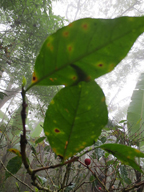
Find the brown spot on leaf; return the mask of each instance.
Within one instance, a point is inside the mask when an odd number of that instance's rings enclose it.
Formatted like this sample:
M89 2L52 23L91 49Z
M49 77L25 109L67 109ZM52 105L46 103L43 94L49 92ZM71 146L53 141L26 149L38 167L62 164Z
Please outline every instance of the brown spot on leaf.
M88 24L86 23L82 25L82 27L84 30L88 29Z
M88 75L85 79L86 82L90 81L91 79L90 75L89 77Z
M57 133L59 133L61 131L58 129L56 127L54 131Z
M97 65L100 67L103 67L103 64L101 63Z
M75 76L71 79L75 80L76 78L76 76Z
M73 24L71 23L67 26L72 27Z
M68 46L68 51L71 52L72 50L72 46Z
M64 33L63 31L63 36L66 37L68 37L69 33L70 32L66 31Z

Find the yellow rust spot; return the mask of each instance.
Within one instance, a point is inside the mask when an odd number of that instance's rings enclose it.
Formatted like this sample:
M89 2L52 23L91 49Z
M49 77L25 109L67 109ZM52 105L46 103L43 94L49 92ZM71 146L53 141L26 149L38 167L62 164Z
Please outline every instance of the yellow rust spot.
M56 148L52 148L55 153L56 153Z
M50 104L54 104L54 100L53 99L50 103Z
M82 145L86 145L86 142L83 142Z
M64 31L63 34L64 37L68 37L69 36L69 32L68 31Z
M129 159L131 159L131 157L129 156L126 157Z
M57 121L55 120L52 121L55 123L57 123Z
M32 81L32 83L34 83L38 81L38 77L37 79L35 72L33 72Z
M45 132L45 135L48 136L51 134L49 132Z
M68 143L68 141L66 141L64 149L65 148L66 150Z
M51 51L53 51L53 45L49 42L48 41L47 46Z
M101 100L103 103L105 101L105 97L104 96Z
M137 149L135 149L136 154L137 153L142 153Z
M88 106L88 110L92 109L91 108L91 106Z
M75 148L75 151L79 151L79 148Z
M8 151L12 152L18 155L19 156L21 156L21 154L19 150L12 148L11 147Z
M92 139L96 137L97 136L93 135L91 137Z
M108 72L111 72L114 68L114 64L110 64L108 68Z
M80 146L80 149L83 149L84 147L85 146Z

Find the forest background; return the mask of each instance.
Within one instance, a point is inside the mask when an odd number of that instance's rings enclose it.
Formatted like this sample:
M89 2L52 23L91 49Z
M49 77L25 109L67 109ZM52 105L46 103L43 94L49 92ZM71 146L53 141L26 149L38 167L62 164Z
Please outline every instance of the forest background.
M113 18L121 16L139 16L143 15L144 5L143 1L130 0L128 1L107 1L77 0L73 1L69 0L54 1L46 0L26 1L10 0L3 0L0 4L1 25L0 60L0 116L1 121L0 134L1 160L5 166L14 155L7 150L10 148L19 148L19 136L22 124L20 116L21 106L21 93L22 76L26 77L28 84L31 82L33 69L36 57L43 43L47 36L53 33L58 29L77 19L88 17L95 18ZM143 34L138 39L125 59L109 74L95 80L102 87L106 96L109 113L109 128L99 142L103 142L104 137L109 141L121 143L128 145L129 138L126 131L127 127L127 122L122 120L127 120L127 110L130 103L133 91L139 78L142 80L140 74L144 72L143 65L144 58L143 51ZM36 144L37 156L33 156L30 150L31 146L29 147L28 151L31 164L37 165L37 159L40 164L46 162L47 158L51 162L58 161L56 156L54 155L47 142L43 141L35 143L39 137L43 137L42 125L45 114L46 107L50 102L53 97L61 87L59 86L53 86L51 87L34 87L28 94L28 110L27 128L29 141ZM1 174L1 191L9 191L13 190L26 191L26 187L21 183L17 183L13 177L10 177L5 180L5 171L1 163L0 168L3 174ZM122 165L115 177L123 181L123 185L118 187L124 188L127 185L133 183L137 176L134 172L132 175L130 170ZM91 182L94 179L84 171L78 176L79 180L72 183L76 183L68 190L87 190L78 186L83 182L89 182L88 188L91 188L91 191L96 188L97 183ZM22 181L30 185L25 169L22 167L16 176L21 178ZM60 186L56 181L61 171L66 171L59 169L57 174L52 172L50 181L53 185ZM97 151L98 156L93 158L98 160L104 156L103 151ZM117 133L118 129L122 133L120 138ZM119 164L115 164L112 169L114 169ZM44 183L46 178L41 176ZM141 143L141 151L143 151L143 146ZM6 184L11 182L11 186ZM99 178L102 175L98 173ZM115 131L112 127L116 127ZM59 180L63 180L63 176Z

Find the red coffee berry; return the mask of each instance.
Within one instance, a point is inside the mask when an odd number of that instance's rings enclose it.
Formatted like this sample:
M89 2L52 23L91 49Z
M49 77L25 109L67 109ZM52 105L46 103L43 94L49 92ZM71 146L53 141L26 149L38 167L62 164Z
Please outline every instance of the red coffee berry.
M88 165L90 165L91 161L89 158L86 158L85 160L85 164Z
M101 190L103 188L100 187L97 189Z

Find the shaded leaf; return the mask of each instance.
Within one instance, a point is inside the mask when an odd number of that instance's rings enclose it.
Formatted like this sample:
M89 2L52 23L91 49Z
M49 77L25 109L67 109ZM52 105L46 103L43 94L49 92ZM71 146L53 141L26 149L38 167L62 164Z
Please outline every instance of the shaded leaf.
M125 166L124 165L120 165L120 174L125 183L130 184L131 184L131 180L128 178L128 174Z
M38 138L35 142L35 144L37 144L43 141L45 141L43 140L47 137L42 137Z
M36 127L35 127L33 131L30 135L30 137L39 137L42 131L42 124L44 123L41 122L39 123L38 123Z
M107 124L108 119L108 115L107 108L105 102L105 97L100 87L96 84L97 83L93 81L88 83L84 82L79 83L77 86L66 87L60 90L51 102L46 113L44 124L44 130L46 135L53 150L56 154L61 156L65 159L72 156L86 147L92 145L94 143L101 133L102 128Z
M0 92L0 99L3 99L6 95L7 97L7 94L3 92Z
M112 144L106 144L99 146L102 150L103 149L109 153L110 153L116 157L116 158L120 160L125 164L126 164L132 167L142 173L143 173L141 169L140 170L140 166L135 162L135 157L143 157L144 159L144 153L143 153L137 149L132 148L128 146L119 144L114 144L110 143Z
M78 20L71 23L67 26L60 29L55 33L49 36L44 43L36 60L32 81L32 83L35 83L39 85L66 85L66 86L75 84L81 81L88 81L96 78L109 72L113 70L116 65L126 56L133 44L137 38L144 30L144 16L140 17L121 17L113 19L99 19L87 18Z
M13 157L15 158L10 159L6 167L8 170L9 171L13 174L16 174L19 170L21 168L22 162L22 158L18 156ZM11 176L8 172L5 172L5 175L6 179Z

